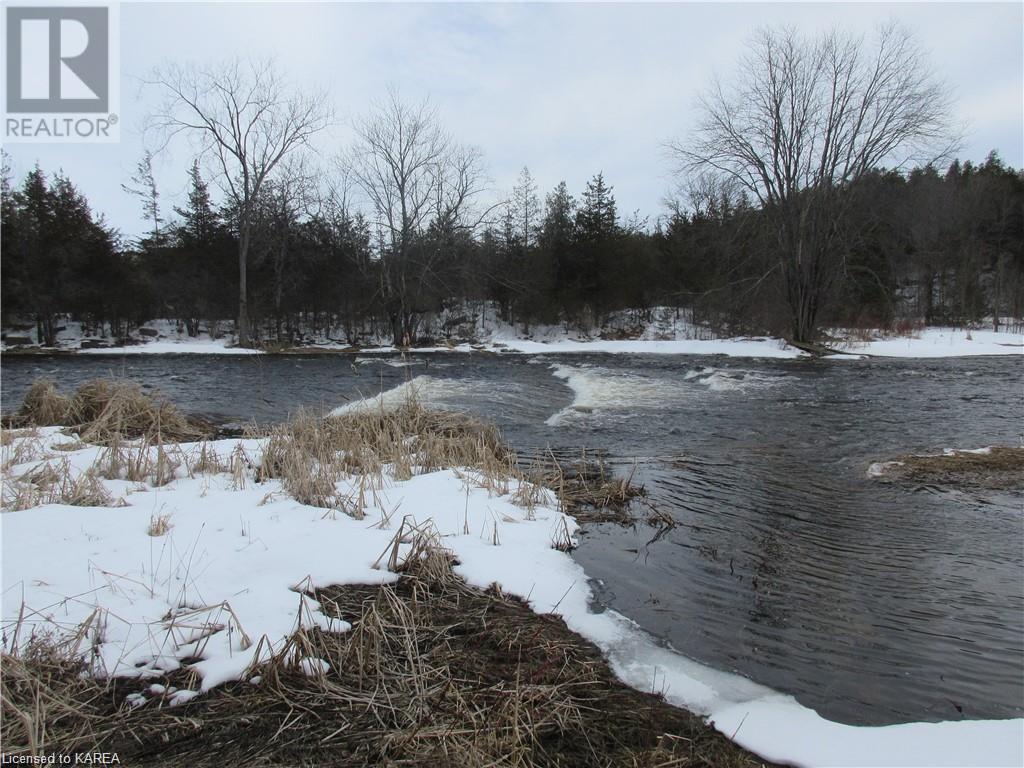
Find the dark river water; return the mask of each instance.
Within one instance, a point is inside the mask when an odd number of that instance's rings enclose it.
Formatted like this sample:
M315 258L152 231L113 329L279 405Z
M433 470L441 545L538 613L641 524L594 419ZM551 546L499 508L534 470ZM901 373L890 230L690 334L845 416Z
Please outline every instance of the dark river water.
M1022 442L1022 356L942 360L778 361L689 356L593 355L525 356L446 354L368 359L339 356L225 357L208 356L8 357L2 363L3 409L13 409L33 379L49 375L67 389L94 376L121 375L161 391L185 409L227 422L280 420L300 405L329 408L415 380L419 396L428 403L478 414L499 423L510 443L523 453L549 446L567 451L604 450L624 472L635 461L650 502L679 523L658 539L648 526L589 525L575 556L594 579L598 597L688 657L786 692L830 719L859 724L1024 716L1024 493L902 486L867 477L869 464L899 454Z

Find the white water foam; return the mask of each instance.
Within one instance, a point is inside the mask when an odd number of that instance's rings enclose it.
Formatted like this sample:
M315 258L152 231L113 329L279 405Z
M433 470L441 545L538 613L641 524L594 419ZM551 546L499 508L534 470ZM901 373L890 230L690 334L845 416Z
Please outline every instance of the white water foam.
M427 363L424 359L414 359L403 357L391 357L380 356L376 357L356 357L353 362L357 366L369 364L374 364L385 365L396 368L404 368L416 366L425 367Z
M366 396L333 409L329 415L337 416L349 413L383 409L387 410L398 407L412 399L416 400L426 405L440 405L457 401L469 393L475 383L465 380L441 379L426 375L421 375L376 395Z
M742 392L776 386L786 381L790 377L776 376L768 376L758 372L743 370L729 370L704 367L687 372L684 379L706 386L710 391L719 392L737 391Z
M680 389L670 381L591 365L570 365L556 364L551 366L554 376L564 380L573 391L574 397L572 404L548 418L545 423L555 427L568 419L585 417L590 413L642 408L656 408L680 396Z
M693 390L680 386L677 380L645 376L631 371L615 370L588 364L575 365L555 364L551 366L554 376L564 380L575 394L572 404L548 418L546 424L556 426L569 420L584 418L593 413L630 410L640 408L659 408L670 402L694 395ZM787 381L789 377L765 375L754 371L717 369L710 366L687 371L682 380L705 386L710 392L741 392L772 387Z

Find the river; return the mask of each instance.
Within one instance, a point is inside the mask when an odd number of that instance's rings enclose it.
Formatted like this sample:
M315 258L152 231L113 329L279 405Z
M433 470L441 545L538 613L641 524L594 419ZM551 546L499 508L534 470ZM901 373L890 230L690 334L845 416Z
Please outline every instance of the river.
M468 411L499 423L509 443L524 454L551 448L570 456L585 450L604 452L621 472L635 468L651 503L678 523L660 534L649 526L588 525L575 555L592 577L599 604L617 609L683 655L788 693L829 719L855 724L1019 717L1024 715L1024 492L906 486L867 477L869 464L899 454L1022 442L1022 356L928 360L761 360L690 356L594 355L533 356L449 353L398 357L300 356L28 356L3 358L2 397L5 410L13 409L34 378L56 378L65 391L90 378L114 374L159 390L186 410L226 423L278 421L300 406L329 409L415 381L418 396L431 405Z

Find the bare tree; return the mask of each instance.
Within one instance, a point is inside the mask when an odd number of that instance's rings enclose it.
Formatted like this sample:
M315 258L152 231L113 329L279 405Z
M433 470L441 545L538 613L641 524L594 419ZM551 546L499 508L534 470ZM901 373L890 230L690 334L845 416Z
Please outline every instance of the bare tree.
M267 181L263 199L268 227L266 245L273 272L273 295L275 340L282 341L282 303L290 264L293 260L292 243L296 227L302 217L315 213L318 201L318 174L309 166L306 155L297 154L283 160L273 178Z
M842 268L841 222L847 198L841 192L862 174L886 164L897 169L913 161L946 155L956 146L950 123L950 100L947 88L933 77L925 56L905 29L892 25L880 28L870 46L864 38L833 31L809 40L793 29L762 29L751 41L735 81L727 86L718 81L700 98L700 123L688 141L670 145L684 171L716 174L734 181L758 201L776 236L793 341L806 342L815 338L821 302Z
M436 251L417 251L418 240L430 226L444 233L473 230L486 215L474 213L473 203L483 190L480 154L475 150L455 144L439 123L436 112L426 100L414 106L404 103L396 89L390 89L386 97L367 115L355 122L356 144L342 161L344 167L369 204L378 229L377 240L380 260L381 297L390 321L395 344L409 343L415 330L416 318L423 308L415 306L415 297L425 282L432 279Z
M236 211L239 240L239 297L238 342L245 347L250 343L246 274L255 205L266 180L284 157L306 145L311 137L329 124L332 113L324 93L303 93L290 87L272 61L242 60L236 59L214 67L182 66L171 65L155 71L147 83L162 90L166 97L161 109L150 119L150 127L161 133L164 144L180 132L190 132L199 139L203 153L212 158L221 185Z

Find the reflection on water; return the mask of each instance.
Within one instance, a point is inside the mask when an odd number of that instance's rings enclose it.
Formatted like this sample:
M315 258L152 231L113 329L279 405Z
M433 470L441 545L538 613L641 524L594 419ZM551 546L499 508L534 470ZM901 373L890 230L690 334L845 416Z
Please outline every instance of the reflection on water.
M225 421L279 420L300 405L328 410L383 393L385 401L402 396L395 388L414 380L418 397L435 406L462 409L498 421L511 443L524 453L552 446L572 456L583 449L604 451L625 466L637 458L650 502L679 523L656 540L650 528L590 527L576 555L599 585L599 597L690 657L790 693L828 717L858 724L1024 715L1024 493L899 487L867 478L869 463L897 454L1021 441L1021 358L895 361L756 361L713 358L580 355L545 357L446 354L388 358L328 356L236 358L143 356L115 359L27 357L3 360L3 407L10 409L35 377L50 375L67 389L95 376L124 375L163 392L186 409Z

